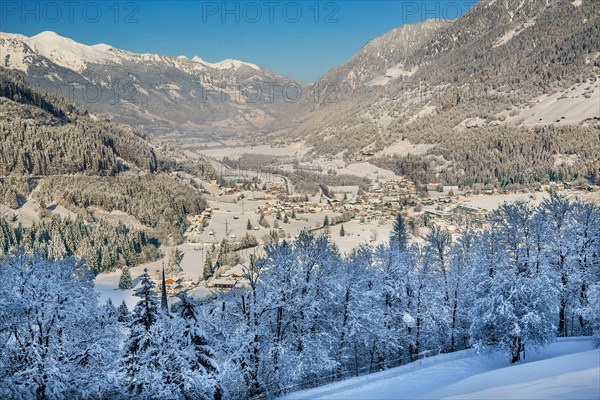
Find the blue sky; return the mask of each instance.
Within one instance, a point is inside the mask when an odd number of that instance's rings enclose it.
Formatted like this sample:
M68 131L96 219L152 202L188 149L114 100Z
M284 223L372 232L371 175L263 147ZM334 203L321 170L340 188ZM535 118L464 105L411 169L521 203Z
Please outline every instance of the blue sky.
M455 18L465 13L474 4L474 0L407 1L403 0L393 1L211 1L42 1L28 2L3 0L0 4L0 31L20 33L30 36L45 30L51 30L85 44L105 43L128 51L191 56L197 55L210 62L231 58L251 62L286 76L305 82L313 82L327 70L346 61L368 41L395 27L429 18Z

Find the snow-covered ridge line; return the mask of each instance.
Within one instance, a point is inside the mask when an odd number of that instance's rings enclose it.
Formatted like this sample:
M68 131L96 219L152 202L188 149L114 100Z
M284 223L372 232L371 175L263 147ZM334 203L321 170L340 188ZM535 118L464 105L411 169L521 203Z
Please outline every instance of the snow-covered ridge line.
M23 43L31 50L49 59L59 65L80 72L84 70L88 63L105 64L111 62L120 63L124 61L149 60L170 62L177 67L180 62L192 64L196 67L221 70L231 69L236 70L243 66L259 71L260 67L254 64L232 59L227 59L214 63L207 62L196 56L190 59L184 56L175 57L149 53L140 54L116 48L107 44L85 45L51 31L44 31L36 35L29 37L19 34L0 32L0 47L3 55L7 55L14 60L20 58L15 45L19 42ZM20 69L26 71L26 65L19 65Z

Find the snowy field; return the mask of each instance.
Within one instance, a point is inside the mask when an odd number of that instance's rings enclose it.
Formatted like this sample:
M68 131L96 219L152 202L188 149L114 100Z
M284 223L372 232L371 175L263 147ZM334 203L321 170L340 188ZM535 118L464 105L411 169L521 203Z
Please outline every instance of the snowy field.
M534 105L530 108L521 110L517 115L507 118L506 122L510 124L519 124L532 126L537 125L552 124L557 125L576 124L587 119L591 119L595 117L600 117L600 110L598 106L600 102L600 87L598 81L588 81L583 83L575 85L570 89L561 91L551 95L543 95L534 100Z
M477 354L473 349L433 357L393 369L348 380L313 389L293 393L284 399L492 399L600 399L600 349L594 349L590 338L569 338L561 339L540 351L527 353L525 361L514 365L508 365L507 356L499 354Z
M308 147L305 147L303 143L295 143L284 147L272 147L269 145L246 145L230 147L230 146L211 147L204 149L195 148L194 152L218 159L223 159L224 157L237 158L245 154L252 154L267 155L281 157L286 157L301 158L312 148Z
M513 203L519 201L528 201L537 206L544 198L549 198L549 192L539 192L537 193L514 193L508 194L486 195L480 195L471 197L463 203L474 207L478 207L487 210L493 210L498 208L502 205L508 203Z

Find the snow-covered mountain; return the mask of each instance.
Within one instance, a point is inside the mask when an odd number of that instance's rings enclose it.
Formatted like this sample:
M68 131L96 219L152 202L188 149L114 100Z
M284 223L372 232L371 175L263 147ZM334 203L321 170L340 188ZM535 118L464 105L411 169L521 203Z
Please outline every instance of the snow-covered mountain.
M301 139L321 153L377 153L406 139L419 143L438 144L441 136L448 137L470 128L507 125L588 124L600 115L596 107L600 94L600 8L595 0L487 0L479 2L466 14L455 20L430 20L398 27L369 42L348 62L329 70L311 89L256 65L229 59L214 63L204 61L199 55L192 58L133 53L103 44L88 46L50 32L44 32L32 37L0 33L0 65L22 71L32 84L54 91L59 90L68 98L93 112L111 114L117 121L141 126L151 134L180 138L179 133L237 134L273 132L284 140ZM285 101L295 94L285 90L286 83L301 88L304 95L297 101Z
M27 73L30 63L23 55L34 54L43 56L58 65L79 72L83 72L89 64L104 64L145 61L152 60L170 63L173 67L188 71L187 66L193 65L193 69L200 70L227 70L231 69L236 70L245 67L258 71L262 69L256 65L237 60L228 59L215 63L206 62L196 55L191 60L184 56L175 57L163 56L152 54L137 54L132 52L121 50L105 44L87 45L82 44L51 31L44 31L34 36L28 37L20 34L0 33L0 39L3 39L2 46L2 53L4 57L4 67L17 69Z
M190 59L184 56L173 57L154 54L139 54L115 48L107 44L85 45L51 32L46 31L31 37L18 34L0 33L0 64L4 67L21 71L32 84L53 91L60 91L69 99L95 112L111 114L117 121L141 126L151 133L164 134L174 131L197 133L226 131L247 132L263 128L282 113L288 104L281 89L286 84L301 86L295 82L251 63L229 59L214 63L208 62L197 56Z
M417 67L406 68L405 65L411 61L411 55L426 45L430 37L437 31L450 25L451 20L431 19L419 23L402 25L370 41L355 54L351 60L329 71L318 81L323 88L333 85L338 93L356 89L364 85L371 86L384 84L391 80L400 76L410 76L416 72Z
M456 136L457 132L472 128L504 126L563 125L570 124L588 126L600 118L600 112L597 106L600 96L600 3L594 0L481 0L461 17L454 20L433 20L399 27L367 43L350 61L327 72L317 83L323 102L310 104L303 110L277 123L280 133L306 141L318 152L325 154L375 153L401 142L410 135L416 143L440 144L442 138Z

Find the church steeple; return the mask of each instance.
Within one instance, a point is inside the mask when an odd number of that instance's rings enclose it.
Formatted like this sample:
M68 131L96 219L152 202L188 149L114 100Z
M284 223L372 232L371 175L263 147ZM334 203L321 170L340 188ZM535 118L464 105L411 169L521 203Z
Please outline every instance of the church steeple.
M164 261L162 264L162 275L161 296L161 308L164 309L168 314L168 305L167 301L166 284L164 266Z

